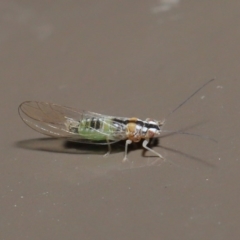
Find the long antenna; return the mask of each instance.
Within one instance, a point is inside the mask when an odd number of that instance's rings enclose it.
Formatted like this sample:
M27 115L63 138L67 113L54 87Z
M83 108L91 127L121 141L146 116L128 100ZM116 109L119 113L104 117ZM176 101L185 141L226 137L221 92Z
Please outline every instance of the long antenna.
M215 80L215 78L212 79L208 81L199 88L186 99L173 110L168 114L166 118L167 118L176 111L190 99L196 94L203 88L211 82Z
M180 131L172 131L165 130L161 131L164 133L168 133L170 134L162 135L161 139L162 138L166 136L169 136L171 134L182 134L194 136L209 140L214 142L217 143L217 140L214 139L208 136L204 135L197 134L188 132Z

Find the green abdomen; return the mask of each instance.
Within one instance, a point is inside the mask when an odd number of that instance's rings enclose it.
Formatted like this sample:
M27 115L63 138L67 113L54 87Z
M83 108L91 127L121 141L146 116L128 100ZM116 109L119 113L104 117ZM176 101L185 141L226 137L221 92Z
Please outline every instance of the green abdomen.
M113 127L111 123L112 123L111 119L107 119L89 118L81 121L79 125L78 130L79 135L80 135L86 139L90 140L97 141L111 140L111 137L114 133L115 128Z

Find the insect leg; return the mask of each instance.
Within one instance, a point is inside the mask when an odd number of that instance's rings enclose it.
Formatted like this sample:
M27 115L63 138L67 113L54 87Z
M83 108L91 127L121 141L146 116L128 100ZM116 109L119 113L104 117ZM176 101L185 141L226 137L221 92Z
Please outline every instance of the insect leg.
M132 143L132 140L128 140L130 139L126 140L125 147L125 153L124 157L123 162L127 161L127 155L128 145Z
M153 153L163 159L164 159L159 153L148 147L147 146L148 142L149 144L149 139L145 139L143 142L142 146L149 151Z
M104 157L107 157L111 152L111 146L107 138L106 139L106 140L108 148L108 151L105 155L104 153Z

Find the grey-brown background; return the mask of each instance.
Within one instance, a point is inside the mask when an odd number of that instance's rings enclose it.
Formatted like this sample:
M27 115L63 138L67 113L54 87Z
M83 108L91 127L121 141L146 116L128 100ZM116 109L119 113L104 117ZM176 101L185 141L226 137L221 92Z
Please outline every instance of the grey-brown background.
M113 1L76 1L1 0L0 5L0 59L1 63L0 78L1 139L0 184L0 239L40 240L111 239L165 239L209 239L214 240L239 239L240 211L239 115L240 59L240 1L191 1L187 0ZM70 145L64 146L62 141L48 140L25 125L18 116L17 109L19 104L26 100L48 101L110 115L162 119L182 101L205 82L213 77L217 79L167 119L164 129L169 130L185 129L189 132L212 136L217 143L197 137L182 135L173 135L160 139L160 143L164 148L155 147L167 160L160 165L157 158L143 157L141 147L130 150L128 162L122 163L124 146L115 145L112 154L106 158L102 156L107 149L95 146Z

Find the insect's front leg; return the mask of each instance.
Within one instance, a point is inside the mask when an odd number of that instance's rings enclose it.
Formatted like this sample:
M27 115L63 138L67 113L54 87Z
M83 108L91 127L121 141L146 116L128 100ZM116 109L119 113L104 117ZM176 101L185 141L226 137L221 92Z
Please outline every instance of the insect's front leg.
M149 151L153 153L163 159L164 159L161 154L160 154L147 146L148 142L149 144L149 139L145 139L143 142L142 146L144 146L142 147Z

